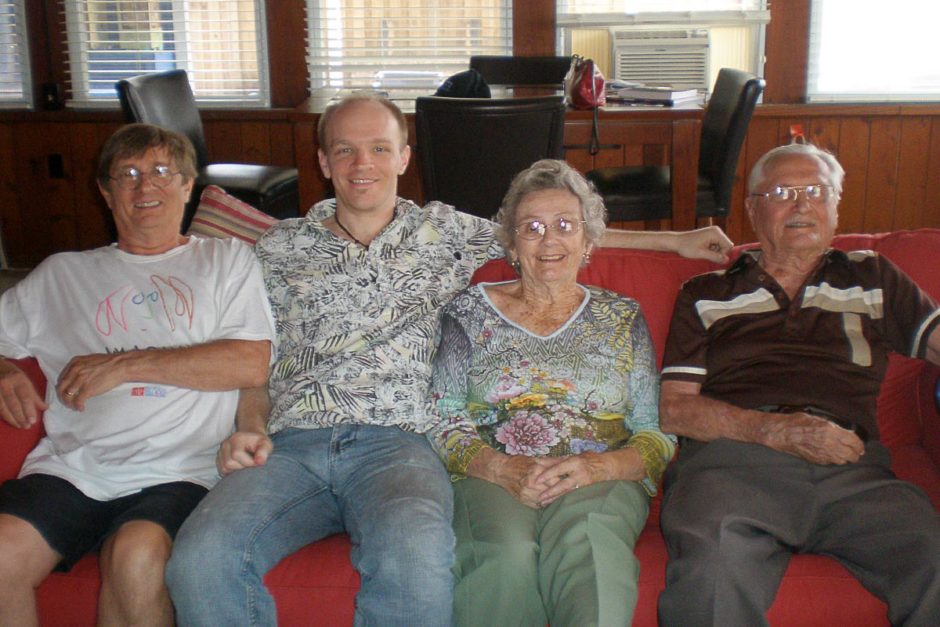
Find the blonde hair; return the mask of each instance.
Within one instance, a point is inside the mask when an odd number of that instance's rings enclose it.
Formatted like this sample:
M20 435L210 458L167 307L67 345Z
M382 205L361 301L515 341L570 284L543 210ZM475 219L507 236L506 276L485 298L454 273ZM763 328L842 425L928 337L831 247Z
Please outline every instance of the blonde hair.
M331 120L337 113L354 104L364 102L375 102L386 108L396 121L400 131L400 148L404 147L408 140L408 128L404 115L397 105L387 97L378 92L363 90L365 91L357 91L345 96L339 100L328 105L318 120L317 131L317 137L320 148L324 149L328 147L328 131Z

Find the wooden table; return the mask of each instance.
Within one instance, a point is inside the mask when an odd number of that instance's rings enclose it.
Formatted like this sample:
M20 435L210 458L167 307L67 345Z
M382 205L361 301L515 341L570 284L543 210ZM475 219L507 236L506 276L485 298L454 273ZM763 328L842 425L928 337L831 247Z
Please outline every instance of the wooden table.
M590 111L570 111L566 113L565 130L566 161L583 173L603 167L650 165L672 165L673 214L671 228L679 231L696 227L695 205L699 147L703 109L699 104L671 107L643 106L610 106L602 108L599 113L599 134L600 150L594 156L589 152L594 114Z
M584 174L594 168L627 165L672 165L674 211L671 228L678 230L695 228L695 199L700 132L703 109L697 103L673 107L612 105L602 108L599 114L600 151L595 155L589 153L593 115L591 111L568 110L565 117L565 135L566 161ZM310 97L290 114L294 130L295 162L300 172L301 206L305 208L326 196L327 184L319 170L316 153L318 147L315 135L316 122L331 96ZM414 94L393 94L393 101L405 112L409 128L409 142L412 147L412 164L399 180L399 195L424 203L419 164L414 143ZM525 89L525 95L532 95L531 89Z

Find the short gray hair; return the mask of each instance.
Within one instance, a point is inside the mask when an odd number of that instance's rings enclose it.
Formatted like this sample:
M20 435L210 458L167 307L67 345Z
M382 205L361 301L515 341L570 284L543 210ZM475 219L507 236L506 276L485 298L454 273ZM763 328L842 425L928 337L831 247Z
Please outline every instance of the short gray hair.
M506 250L513 250L517 208L527 195L537 191L558 189L568 191L578 199L582 210L585 222L585 233L588 245L597 245L602 238L606 229L607 212L601 197L595 190L593 184L586 180L583 175L562 160L544 159L538 161L515 176L496 216L497 227L495 233L497 238Z
M841 196L845 171L834 155L828 151L810 143L802 144L794 143L788 145L780 146L772 149L759 158L753 167L748 178L748 193L756 193L758 187L764 180L767 169L776 161L786 156L799 155L818 158L825 166L827 170L826 174L837 195Z
M163 148L173 163L180 171L184 185L197 177L197 158L191 141L183 134L151 124L141 123L132 123L121 127L106 140L99 154L96 172L96 179L101 186L107 187L111 178L111 169L115 161L143 156L148 150Z

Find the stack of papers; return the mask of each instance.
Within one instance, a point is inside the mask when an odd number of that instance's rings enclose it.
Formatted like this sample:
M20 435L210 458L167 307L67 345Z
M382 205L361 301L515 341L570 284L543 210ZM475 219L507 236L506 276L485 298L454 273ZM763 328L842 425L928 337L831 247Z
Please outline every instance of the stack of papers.
M703 96L695 89L682 89L678 90L668 86L656 86L638 85L623 87L612 85L607 92L607 98L614 101L664 105L668 106L690 102L701 101Z

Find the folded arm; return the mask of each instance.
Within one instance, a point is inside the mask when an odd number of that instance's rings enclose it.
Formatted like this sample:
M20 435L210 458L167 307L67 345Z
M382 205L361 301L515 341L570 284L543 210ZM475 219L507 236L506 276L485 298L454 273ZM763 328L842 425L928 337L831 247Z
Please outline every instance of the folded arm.
M724 438L761 445L820 464L842 464L856 462L864 452L864 443L852 432L822 418L803 413L781 414L744 409L700 394L700 384L681 381L663 381L661 388L660 413L661 427L664 432L706 441Z
M61 372L56 387L57 395L63 404L77 411L84 410L87 399L105 393L124 382L136 382L162 384L197 390L222 391L263 385L267 379L271 345L269 341L233 340L220 340L186 347L134 350L116 353L75 356Z

